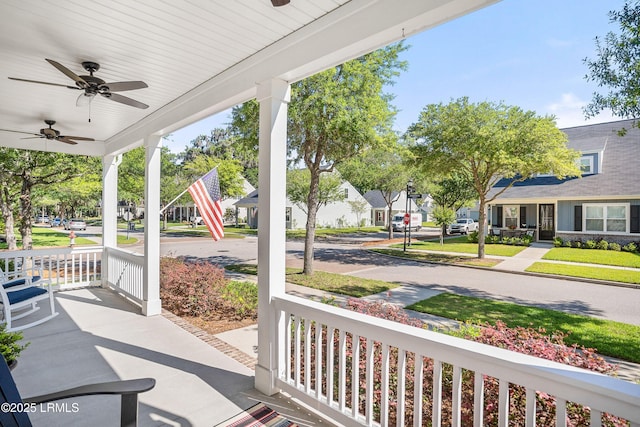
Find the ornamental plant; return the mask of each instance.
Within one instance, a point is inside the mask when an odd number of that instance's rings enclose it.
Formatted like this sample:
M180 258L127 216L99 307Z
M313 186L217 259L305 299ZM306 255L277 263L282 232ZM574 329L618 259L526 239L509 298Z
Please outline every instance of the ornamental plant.
M20 342L23 338L22 332L6 332L6 324L2 323L0 325L0 352L8 364L17 359L20 354L30 343L21 344Z
M201 317L205 319L218 319L241 320L247 318L257 319L257 286L250 282L231 281L225 278L224 269L207 262L197 261L193 262L180 258L171 258L167 257L161 259L160 293L165 307L176 315L191 317Z

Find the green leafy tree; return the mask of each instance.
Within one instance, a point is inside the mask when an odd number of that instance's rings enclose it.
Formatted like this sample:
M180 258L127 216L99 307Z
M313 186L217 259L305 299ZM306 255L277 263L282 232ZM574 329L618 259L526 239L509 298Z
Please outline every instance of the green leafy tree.
M478 198L474 186L462 175L454 172L451 176L443 179L431 185L429 192L432 199L437 206L454 212L453 218L449 222L442 224L442 235L446 235L446 226L456 220L456 212L463 207L472 206Z
M214 157L221 160L236 160L242 167L242 176L248 180L252 185L257 186L258 170L258 152L257 148L251 144L246 143L240 132L233 132L234 127L230 126L226 128L215 128L210 131L209 135L201 135L192 141L190 146L180 155L183 161L187 163L191 161L196 157L200 155L206 155ZM257 110L257 105L251 107ZM236 125L245 127L242 123Z
M524 111L518 107L489 102L472 103L465 97L446 104L428 104L421 113L418 121L410 126L407 136L416 142L414 163L426 171L437 171L445 177L455 172L472 184L478 196L480 205L478 258L484 258L484 247L486 216L486 205L517 182L523 181L540 173L552 173L559 178L581 175L576 163L579 153L566 147L567 136L557 128L552 116L539 117L532 111ZM495 184L502 179L506 179L505 186L491 192Z
M625 118L640 118L640 0L627 0L620 11L609 11L610 22L619 24L619 33L610 32L602 39L596 37L595 41L596 49L596 58L592 60L585 58L584 62L590 72L584 77L589 81L594 81L601 87L609 87L609 92L605 94L594 92L592 101L585 109L586 117L593 117L606 109L610 109L614 115Z
M360 156L356 157L340 166L343 176L363 194L369 191L379 191L386 204L387 214L387 227L389 235L389 239L393 239L393 229L391 225L393 203L399 199L401 192L406 189L407 182L417 175L417 171L406 163L408 153L405 147L401 146L394 140L388 146L368 150Z
M186 177L192 182L198 179L217 166L221 195L223 198L244 196L243 178L241 174L242 168L239 162L235 160L223 160L207 155L200 155L195 157L192 161L187 162L182 166Z
M436 204L434 208L431 213L435 223L441 228L440 239L440 244L443 245L444 243L444 236L446 233L446 229L449 224L453 223L456 219L456 211L451 208Z
M368 212L369 208L369 203L364 199L358 199L354 200L347 201L350 207L352 212L356 215L357 221L357 227L359 228L363 226L363 222L362 215Z
M8 199L3 196L3 214L6 208L13 210L17 208L18 214L18 224L24 250L32 250L32 224L34 215L33 200L33 191L40 186L56 185L60 183L82 175L82 163L86 161L83 156L73 156L65 154L3 148L0 151L0 162L3 166L1 175L7 184L9 190L4 193ZM11 218L5 216L5 233L9 233L7 222L11 222Z
M160 201L163 208L173 201L182 192L192 183L184 176L181 165L178 162L179 156L169 151L168 147L163 146L161 154L161 176ZM161 211L163 221L162 226L163 230L167 228L168 212L168 208ZM189 199L188 194L185 194L173 203L179 202L186 203Z
M310 183L306 229L303 274L313 274L313 245L315 237L315 227L321 174L332 172L337 165L359 154L367 148L381 145L384 140L383 136L390 132L395 110L391 104L392 96L384 92L384 87L393 83L394 79L407 65L397 57L406 48L400 43L376 51L307 78L292 85L288 127L288 151L293 164L303 163L310 172ZM258 109L255 101L232 110L232 130L250 147L258 147Z
M135 206L139 205L144 199L145 170L146 158L145 147L138 147L123 154L121 163L118 168L118 197L119 201L124 201L133 206L131 212L136 212Z
M290 200L306 213L308 213L310 209L307 204L309 200L310 176L309 170L305 169L287 170L287 195ZM334 202L343 201L345 197L344 192L341 187L343 181L338 173L332 173L330 174L325 174L321 176L317 201L317 205L313 207L317 212L322 207Z

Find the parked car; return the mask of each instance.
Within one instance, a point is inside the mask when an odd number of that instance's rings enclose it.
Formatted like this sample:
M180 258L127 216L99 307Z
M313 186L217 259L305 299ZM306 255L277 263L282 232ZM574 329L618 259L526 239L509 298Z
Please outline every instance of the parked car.
M51 219L50 226L53 227L58 227L62 225L62 221L61 218L57 217L52 220Z
M468 218L460 218L454 223L449 226L448 233L451 234L458 233L463 234L467 234L470 232L477 231L479 227L478 223L473 220L474 219Z
M405 213L399 213L394 216L391 223L392 225L393 231L404 231L405 227L404 220ZM410 213L410 221L408 229L411 229L417 231L421 230L422 222L422 218L421 214L417 213Z
M191 218L191 223L197 225L205 224L204 223L203 218L199 216L196 216Z
M36 217L36 223L49 223L49 217L46 215L40 215Z
M81 219L75 218L70 219L65 225L65 229L68 230L86 230L87 225L85 221Z

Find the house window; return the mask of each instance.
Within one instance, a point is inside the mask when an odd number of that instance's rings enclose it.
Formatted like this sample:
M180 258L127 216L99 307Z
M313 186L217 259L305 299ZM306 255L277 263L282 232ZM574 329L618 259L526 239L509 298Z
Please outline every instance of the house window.
M592 232L614 232L623 233L628 232L629 204L589 204L583 205L584 213L584 230Z
M594 172L594 157L592 156L585 156L580 158L579 163L579 167L580 169L582 174L593 174Z
M505 227L514 229L519 227L519 206L514 205L510 206L503 206L503 213L504 225Z
M292 208L290 207L286 207L285 215L285 219L286 223L290 223L291 221Z
M376 212L376 223L380 223L385 221L384 216L384 212L379 210L377 211Z
M349 191L348 188L345 188L344 191L344 198L347 199L348 199L349 195Z

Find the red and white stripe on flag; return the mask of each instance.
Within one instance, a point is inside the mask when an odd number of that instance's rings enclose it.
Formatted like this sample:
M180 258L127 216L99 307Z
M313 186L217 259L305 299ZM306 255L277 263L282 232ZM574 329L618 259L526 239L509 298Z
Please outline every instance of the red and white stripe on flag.
M221 196L219 186L219 180L216 167L191 185L188 190L203 219L203 220L214 240L219 240L224 236L223 219L223 215L221 203Z

